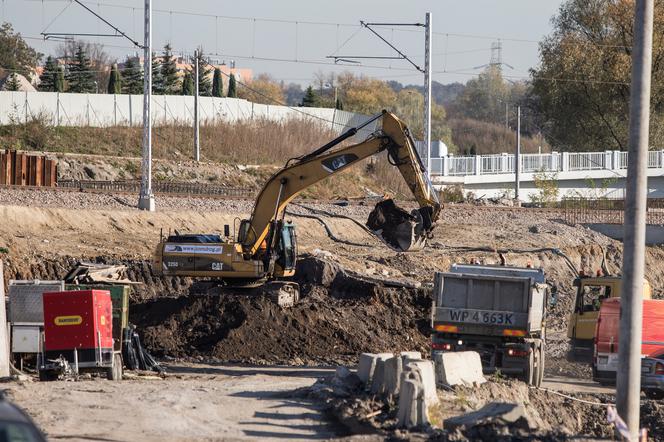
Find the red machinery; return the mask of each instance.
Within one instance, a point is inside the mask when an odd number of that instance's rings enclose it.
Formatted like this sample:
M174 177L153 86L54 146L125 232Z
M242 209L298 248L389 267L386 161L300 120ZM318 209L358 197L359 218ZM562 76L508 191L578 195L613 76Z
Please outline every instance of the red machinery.
M40 380L55 380L67 365L73 366L75 372L90 371L106 371L108 379L119 380L122 376L122 361L120 352L114 351L112 332L112 305L109 290L83 290L79 291L49 292L43 294L44 326L43 348L39 366Z
M620 298L609 298L602 301L596 326L593 363L593 379L601 383L614 383L617 369L619 363L618 356L620 320ZM664 348L664 300L643 300L642 339L641 353L643 358L659 352Z

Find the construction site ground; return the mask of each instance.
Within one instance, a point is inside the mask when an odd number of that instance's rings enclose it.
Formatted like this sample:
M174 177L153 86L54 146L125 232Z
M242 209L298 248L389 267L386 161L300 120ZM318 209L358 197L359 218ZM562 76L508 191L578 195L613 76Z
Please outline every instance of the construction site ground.
M183 278L157 278L148 263L161 231L217 233L250 213L253 201L159 197L155 214L135 210L135 196L0 189L0 257L5 263L5 279L60 279L75 260L122 263L128 265L131 278L141 282L131 300L130 321L137 324L146 347L169 367L167 379L129 379L117 384L100 380L46 383L30 381L5 385L11 397L29 412L53 440L200 440L282 438L289 434L304 439L325 439L347 435L342 428L321 411L320 405L293 394L295 389L309 385L339 364L354 365L360 352L418 350L428 355L432 273L448 269L451 263L475 260L489 264L500 262L496 250L504 251L508 264L542 266L550 282L557 287L557 301L548 315L546 387L560 392L594 395L601 401L611 401L611 390L592 383L588 364L569 361L565 328L574 297L572 270L557 250L569 257L575 267L591 273L602 267L603 257L609 272L618 272L622 261L622 244L584 227L564 225L557 210L527 209L496 206L450 205L445 208L428 247L419 252L395 254L351 219L336 217L343 214L363 224L374 202L340 204L300 201L290 206L287 217L296 223L302 266L299 277L304 297L294 308L282 310L268 300L233 291L222 297L192 296L196 282ZM664 290L664 251L659 247L647 247L647 275L658 298ZM660 429L664 408L660 404L648 402L646 421ZM569 423L568 427L586 436L606 437L605 427L598 431ZM600 419L602 407L587 418ZM393 287L395 281L407 283L402 287ZM553 417L542 416L552 426Z

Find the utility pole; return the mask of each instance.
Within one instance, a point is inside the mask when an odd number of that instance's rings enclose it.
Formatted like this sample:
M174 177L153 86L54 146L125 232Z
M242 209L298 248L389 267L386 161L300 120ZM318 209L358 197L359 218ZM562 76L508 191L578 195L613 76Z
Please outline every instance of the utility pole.
M151 5L151 0L145 0L144 7L144 60L143 65L144 69L143 112L142 165L141 185L138 205L139 209L151 211L155 211L155 203L154 196L152 192L152 174L151 115L150 111L151 99L152 75L150 61L151 63L151 46L152 42L151 29L151 18L152 14Z
M425 149L426 158L424 162L425 172L428 178L431 165L431 89L432 80L431 76L432 56L432 14L427 12L425 16L425 23L371 23L360 21L360 24L372 33L398 54L398 56L354 55L330 55L325 58L334 59L335 64L340 63L351 63L356 64L360 62L353 59L405 60L420 72L424 74L424 116L423 125ZM425 64L423 68L406 55L387 39L381 35L372 27L377 26L404 27L425 27Z
M647 163L649 132L653 21L654 0L635 0L634 36L632 55L632 72L630 102L629 137L629 157L626 190L626 198L624 230L624 246L621 312L619 336L620 340L616 392L618 414L625 422L629 430L629 441L638 440L640 396L643 292L645 249L645 230L647 198Z
M520 184L520 158L521 136L520 130L521 116L521 111L520 106L517 106L517 119L516 142L515 161L514 165L515 171L515 200L519 202Z
M426 174L430 178L431 162L431 90L432 86L431 69L432 35L432 16L430 12L427 12L425 19L425 55L424 78L424 140L426 148Z
M199 118L199 102L198 104L199 96L199 59L201 55L197 49L194 53L195 72L194 79L195 83L194 106L194 158L196 162L200 162L200 145Z

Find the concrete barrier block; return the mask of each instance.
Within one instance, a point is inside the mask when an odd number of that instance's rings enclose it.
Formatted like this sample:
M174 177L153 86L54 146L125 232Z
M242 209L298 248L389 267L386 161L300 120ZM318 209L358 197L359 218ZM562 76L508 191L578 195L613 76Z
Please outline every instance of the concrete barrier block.
M435 365L436 383L440 385L446 385L450 386L479 383L487 382L483 375L481 359L479 353L472 351L465 351L463 352L449 352L437 353L435 356Z
M405 366L406 361L409 360L422 360L422 357L421 352L415 351L402 351L404 352L400 352L400 355L403 360Z
M377 355L372 353L362 353L359 358L359 362L357 372L358 377L363 381L365 385L369 383L372 379L376 364Z
M401 356L396 356L389 359L384 362L384 393L389 397L394 397L399 395L401 377L403 369Z
M375 367L371 382L371 387L370 391L375 394L383 394L385 381L384 380L384 371L385 361L393 357L394 355L390 353L379 353L377 355Z
M401 393L399 397L397 416L397 426L401 428L409 428L418 425L418 411L417 402L418 396L421 396L421 385L418 381L410 379L406 379L401 388Z
M417 372L422 385L423 395L427 408L438 403L438 398L436 388L436 380L435 376L434 365L432 361L415 361L407 364L410 371Z

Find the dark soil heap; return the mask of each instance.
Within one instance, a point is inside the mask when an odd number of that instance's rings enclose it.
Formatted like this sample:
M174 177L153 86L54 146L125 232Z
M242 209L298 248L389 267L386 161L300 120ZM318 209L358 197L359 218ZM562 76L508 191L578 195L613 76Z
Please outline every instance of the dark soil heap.
M315 287L297 305L289 309L282 309L265 297L254 298L235 293L216 297L183 297L172 299L157 299L132 307L132 321L138 325L146 345L157 356L187 357L200 356L205 358L254 363L280 363L291 364L314 363L339 363L356 359L359 353L369 351L426 350L428 342L427 330L428 326L427 314L430 302L429 295L423 291L380 288L361 299L338 299L326 289Z

